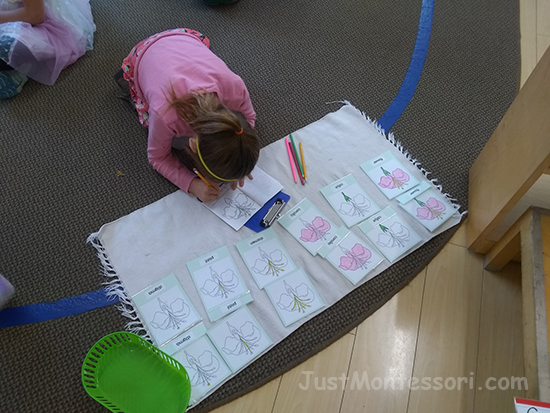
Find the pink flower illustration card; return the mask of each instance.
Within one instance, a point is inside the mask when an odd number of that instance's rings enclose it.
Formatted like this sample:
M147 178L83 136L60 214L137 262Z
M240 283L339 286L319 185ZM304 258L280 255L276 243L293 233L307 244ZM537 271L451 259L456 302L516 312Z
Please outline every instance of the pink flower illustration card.
M450 204L441 193L434 188L427 182L424 181L419 185L406 193L398 197L399 205L430 231L434 231L441 225L456 213L455 207Z
M288 326L316 312L325 306L324 302L321 298L303 269L300 268L286 276L268 285L265 289L284 326Z
M403 219L390 207L386 207L385 209L371 217L358 226L361 230L376 246L387 259L392 262L409 252L412 248L424 240L410 227L410 225Z
M318 250L322 247L335 232L338 228L306 198L305 198L291 209L277 221L313 255L316 255Z
M395 158L391 152L387 151L382 154L367 161L361 164L361 167L377 187L390 199L392 199L416 186L419 182L404 165Z
M371 244L364 241L344 227L337 231L336 235L329 240L326 245L319 250L319 255L325 258L349 280L352 284L356 285L368 275L370 279L376 275L373 271L383 260L383 258L376 248L372 247Z

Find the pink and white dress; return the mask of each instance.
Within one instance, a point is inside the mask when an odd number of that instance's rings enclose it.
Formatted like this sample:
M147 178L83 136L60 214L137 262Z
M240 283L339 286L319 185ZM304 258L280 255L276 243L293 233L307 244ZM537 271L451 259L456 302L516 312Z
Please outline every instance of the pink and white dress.
M41 23L34 26L24 22L12 22L0 24L0 58L17 71L41 83L49 85L54 84L62 70L74 62L93 47L93 35L96 29L90 7L89 0L44 0L45 20ZM22 7L22 2L15 0L0 0L0 10L11 10Z

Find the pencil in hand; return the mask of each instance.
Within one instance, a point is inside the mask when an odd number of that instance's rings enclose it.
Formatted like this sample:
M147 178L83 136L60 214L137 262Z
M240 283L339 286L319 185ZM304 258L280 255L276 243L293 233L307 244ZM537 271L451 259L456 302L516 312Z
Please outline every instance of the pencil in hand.
M201 174L200 173L196 168L193 168L193 172L204 182L207 186L212 187L212 186L205 177Z

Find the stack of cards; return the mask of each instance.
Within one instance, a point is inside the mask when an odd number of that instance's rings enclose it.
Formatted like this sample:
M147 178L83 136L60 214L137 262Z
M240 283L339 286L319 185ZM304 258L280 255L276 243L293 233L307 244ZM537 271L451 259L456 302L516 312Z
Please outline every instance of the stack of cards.
M359 185L354 177L350 174L334 182L321 190L322 193L333 208L342 219L347 226L350 227L364 220L379 211L380 208Z
M281 242L273 228L270 228L243 240L236 244L237 248L255 281L260 289L281 277L293 271L297 268L286 249Z
M252 301L254 301L227 247L225 246L186 263L200 297L206 310L210 320L214 321Z
M361 164L361 167L377 187L385 194L388 199L392 199L419 184L418 180L395 158L392 153L388 151L372 159Z
M173 273L158 282L148 287L144 290L131 297L133 301L142 321L144 322L157 346L162 346L172 339L180 335L201 321L200 317L178 281Z
M337 227L323 214L307 199L303 199L277 221L313 255L316 255L318 251L336 231Z
M391 207L387 207L358 226L365 234L376 246L391 263L406 253L423 240Z
M449 203L441 193L432 187L427 181L423 181L416 187L398 197L399 205L425 227L430 231L434 231L456 213L456 209Z
M319 250L319 255L325 258L351 282L355 285L374 270L383 260L382 256L378 253L376 249L342 226L337 232L336 235L329 240L329 242Z

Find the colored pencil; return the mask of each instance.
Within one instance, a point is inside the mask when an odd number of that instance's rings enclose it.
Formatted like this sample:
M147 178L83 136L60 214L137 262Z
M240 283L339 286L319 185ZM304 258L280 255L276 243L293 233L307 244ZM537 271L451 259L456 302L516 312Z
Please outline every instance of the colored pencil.
M304 174L304 178L306 181L307 183L307 174L306 169L303 152L302 142L299 143L301 158L301 160Z
M210 187L212 187L212 186L205 177L200 174L196 168L193 168L193 172L206 184Z
M305 185L305 181L299 167L299 163L297 155L294 151L291 151L292 153L298 175L299 178L302 185Z
M296 172L295 171L294 167L294 163L291 152L290 145L288 138L285 137L285 140L287 148L290 164L294 179L295 183L297 182Z
M299 158L298 152L296 148L294 140L292 136L292 134L289 134L292 145L294 152L297 161L298 169L302 177L304 177L304 175L303 171Z

